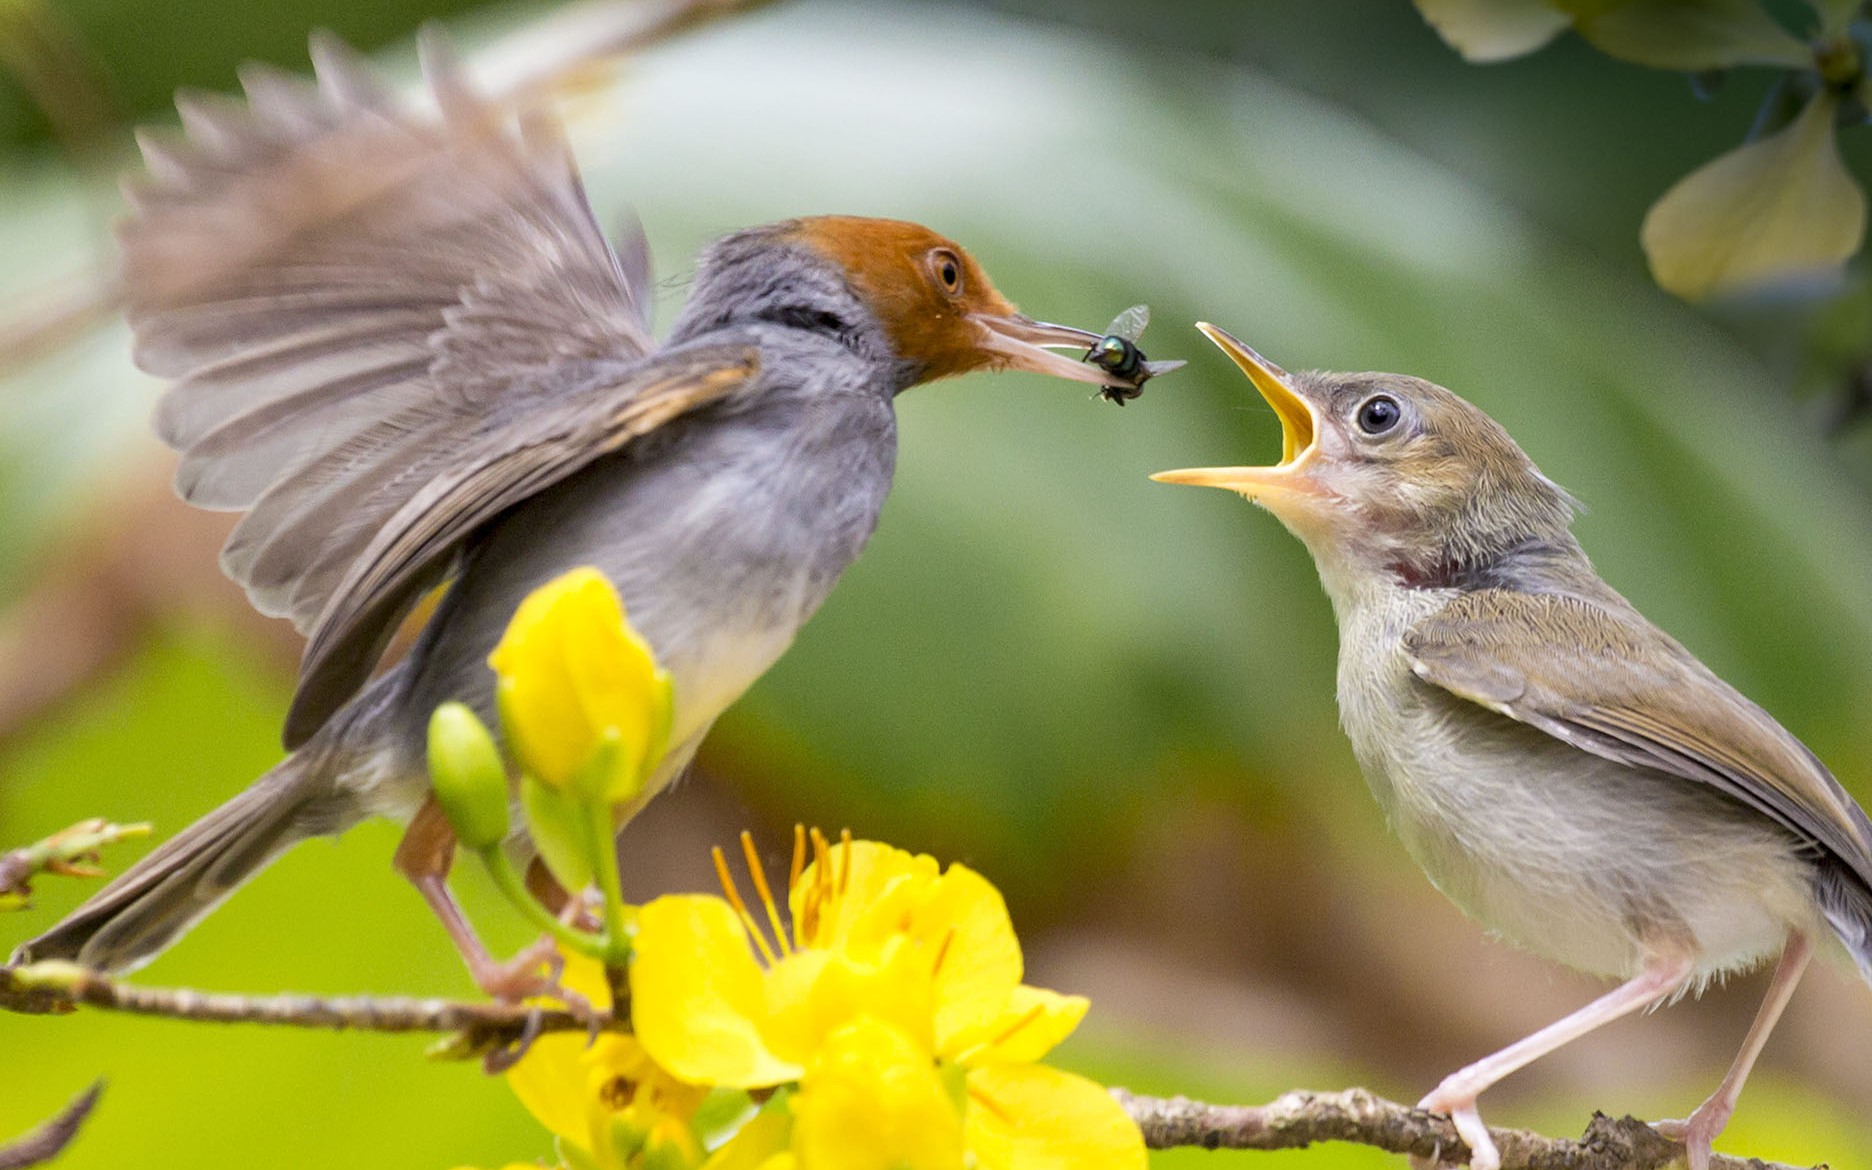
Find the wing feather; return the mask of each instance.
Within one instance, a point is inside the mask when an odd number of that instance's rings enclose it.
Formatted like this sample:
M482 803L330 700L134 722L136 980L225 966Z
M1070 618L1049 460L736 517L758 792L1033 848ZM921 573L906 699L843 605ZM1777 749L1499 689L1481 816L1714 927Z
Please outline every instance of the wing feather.
M332 38L313 41L316 85L267 67L241 71L246 101L188 92L177 96L182 131L140 134L149 173L126 188L131 213L120 229L126 297L139 365L176 380L156 409L157 433L182 452L177 489L199 506L247 511L224 552L223 564L262 609L310 630L351 565L438 469L423 457L499 442L488 433L516 388L552 385L554 370L609 362L623 367L649 353L648 289L639 229L628 232L631 267L618 259L598 229L565 144L550 118L530 113L515 120L471 91L438 39L424 43L425 70L440 117L406 108L356 55Z
M1488 707L1603 758L1705 784L1775 820L1793 834L1832 855L1867 889L1872 889L1872 823L1819 760L1763 710L1722 681L1677 643L1621 602L1604 605L1569 595L1489 589L1464 594L1413 628L1405 643L1417 676L1461 698Z
M758 351L747 345L710 345L665 353L639 367L627 383L603 385L579 397L578 408L524 416L522 424L502 430L476 449L459 453L424 483L377 533L330 590L331 602L312 631L286 730L288 747L304 741L364 682L403 613L422 592L443 578L455 554L467 536L509 508L671 420L752 387L760 370Z

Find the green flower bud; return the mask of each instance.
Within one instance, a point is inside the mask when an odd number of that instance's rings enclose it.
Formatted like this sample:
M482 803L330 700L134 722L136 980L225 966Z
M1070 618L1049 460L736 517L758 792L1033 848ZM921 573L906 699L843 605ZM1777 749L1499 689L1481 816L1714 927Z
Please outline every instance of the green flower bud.
M428 762L434 793L462 845L479 852L499 844L509 833L509 797L506 769L490 732L469 707L456 701L440 705L433 714L428 729Z

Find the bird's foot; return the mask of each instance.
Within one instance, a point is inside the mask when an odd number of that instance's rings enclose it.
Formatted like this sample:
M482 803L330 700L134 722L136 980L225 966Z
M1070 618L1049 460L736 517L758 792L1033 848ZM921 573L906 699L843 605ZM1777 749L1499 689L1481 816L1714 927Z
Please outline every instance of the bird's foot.
M560 983L565 962L552 938L543 936L504 962L483 954L467 957L471 976L484 994L503 1002L516 1003L537 998L559 1001L568 1013L594 1028L603 1022L602 1014L583 996Z
M1458 1078L1452 1077L1418 1103L1417 1109L1447 1115L1470 1152L1468 1164L1472 1170L1499 1170L1501 1163L1500 1154L1480 1117L1475 1092L1460 1084L1453 1084ZM1411 1162L1414 1170L1431 1170L1440 1159L1423 1159L1413 1156Z
M1682 1143L1685 1147L1687 1170L1708 1170L1711 1158L1713 1141L1725 1127L1734 1105L1713 1097L1701 1105L1686 1119L1661 1120L1651 1123L1651 1127L1663 1136Z

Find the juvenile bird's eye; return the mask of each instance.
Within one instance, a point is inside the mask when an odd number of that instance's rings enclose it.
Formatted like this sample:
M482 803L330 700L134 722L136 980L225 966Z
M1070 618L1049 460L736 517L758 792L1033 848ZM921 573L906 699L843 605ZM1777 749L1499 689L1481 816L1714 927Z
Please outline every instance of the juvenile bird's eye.
M1385 395L1376 395L1363 402L1358 409L1357 422L1361 430L1370 435L1382 434L1394 428L1402 417L1402 411L1395 399Z
M958 256L946 249L934 252L931 256L931 267L945 291L952 295L960 294L962 287L961 267Z

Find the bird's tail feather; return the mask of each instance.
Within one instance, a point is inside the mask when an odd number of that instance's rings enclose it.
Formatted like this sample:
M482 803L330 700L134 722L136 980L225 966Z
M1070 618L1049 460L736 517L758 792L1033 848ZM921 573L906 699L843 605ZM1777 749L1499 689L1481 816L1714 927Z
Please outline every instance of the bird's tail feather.
M99 971L127 971L147 963L243 883L295 843L310 836L347 827L334 821L326 796L332 791L328 753L309 747L287 758L255 783L160 846L46 932L16 949L12 963L64 958Z
M1872 983L1872 889L1840 867L1823 867L1816 878L1815 894L1823 914L1868 983Z

